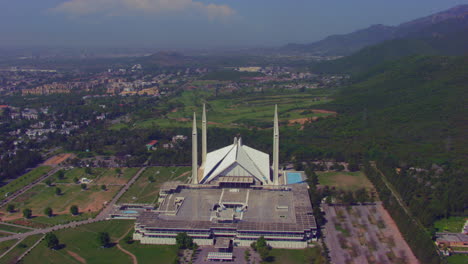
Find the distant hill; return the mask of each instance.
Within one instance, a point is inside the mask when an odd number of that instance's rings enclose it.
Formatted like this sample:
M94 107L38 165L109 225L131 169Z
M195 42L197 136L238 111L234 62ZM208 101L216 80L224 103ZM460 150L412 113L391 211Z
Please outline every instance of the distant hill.
M146 64L161 66L167 66L165 67L176 66L189 65L195 63L195 60L191 57L175 52L163 51L148 56L140 58L141 63Z
M340 72L355 73L368 70L382 63L408 56L421 55L443 55L448 56L468 54L468 23L468 17L463 17L447 19L423 28L418 31L412 31L411 37L393 39L382 42L382 43L366 47L351 55L336 60L317 63L310 67L313 71L334 73L332 72Z
M421 18L395 26L375 25L347 34L330 36L322 40L308 44L289 44L281 48L282 51L291 52L305 52L320 55L329 55L333 56L338 55L349 55L365 47L383 42L383 41L401 38L408 38L421 37L421 33L431 34L430 28L447 20L466 20L468 13L468 5L462 5L425 17Z

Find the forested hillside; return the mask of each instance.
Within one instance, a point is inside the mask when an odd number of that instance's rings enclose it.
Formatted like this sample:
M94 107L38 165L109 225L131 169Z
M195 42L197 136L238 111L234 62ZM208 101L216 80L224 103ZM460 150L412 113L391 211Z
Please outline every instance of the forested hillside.
M295 138L295 146L300 146L294 155L300 159L325 158L345 159L351 162L358 161L366 166L366 172L378 190L386 207L394 217L403 234L419 259L425 263L439 263L429 234L435 220L453 215L467 215L468 195L466 188L468 184L466 157L468 153L466 134L468 126L467 113L468 69L468 57L420 57L408 58L385 64L354 78L354 84L341 90L333 103L327 106L339 113L337 117L320 120L307 125L302 133ZM376 165L401 196L405 204L412 212L408 216L392 195L379 174L368 166L369 160L376 161ZM413 221L411 215L417 220Z
M304 146L298 155L306 157L325 156L340 158L377 160L394 169L402 168L401 173L392 175L394 184L398 187L406 202L415 212L426 226L430 226L436 218L452 214L462 214L468 203L468 195L463 186L468 186L467 171L465 159L468 153L465 134L467 127L466 92L468 88L468 57L453 58L449 57L414 57L391 63L355 78L356 83L342 90L333 104L328 106L340 112L336 119L326 119L306 125L300 141L308 142L309 148ZM414 173L409 167L421 168L420 173Z

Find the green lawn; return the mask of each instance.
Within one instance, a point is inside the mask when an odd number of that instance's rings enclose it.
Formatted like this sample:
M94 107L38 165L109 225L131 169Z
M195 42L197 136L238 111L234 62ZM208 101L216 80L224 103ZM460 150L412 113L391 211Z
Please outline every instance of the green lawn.
M364 188L368 189L373 188L372 184L362 172L317 172L319 180L319 184L325 186L334 186L338 189L354 191L360 188Z
M466 221L467 217L450 217L446 219L441 219L435 222L434 225L438 232L451 232L460 233Z
M293 264L314 263L315 258L321 258L320 248L316 247L315 248L299 249L272 249L270 254L273 258L273 261L268 263L285 264ZM323 261L319 263L324 263Z
M95 218L98 213L96 212L92 212L94 213L81 213L78 215L74 216L70 214L66 213L67 214L56 215L52 217L43 216L35 217L29 220L30 221L34 223L38 223L44 225L52 226L54 225L65 224L74 221L78 221L85 220L91 218Z
M320 109L320 105L329 102L329 99L323 99L323 91L312 91L315 93L293 93L278 95L269 95L261 94L249 96L248 98L232 98L208 100L207 105L207 117L209 122L218 127L253 127L251 126L266 127L271 126L273 115L274 105L278 104L278 109L280 122L287 122L291 120L303 118L321 117L333 115L330 113L313 113L310 109ZM120 129L125 127L136 128L150 128L154 126L163 127L188 127L192 125L190 121L195 111L200 119L201 117L201 106L208 94L198 91L186 91L179 96L170 100L170 103L179 105L176 109L165 116L140 120L137 118L136 122L127 125L123 124L118 124L111 126L111 129ZM165 105L159 107L163 110L168 107Z
M110 220L81 226L71 229L67 229L56 231L55 233L59 239L60 243L66 246L59 250L51 250L46 247L45 241L42 242L24 258L23 263L39 264L40 263L48 264L59 263L80 263L78 259L82 258L89 264L107 264L120 264L118 263L126 264L131 263L131 258L127 255L118 249L115 245L108 248L101 248L98 242L97 237L99 232L108 232L111 238L111 241L115 241L126 233L134 225L134 221Z
M449 264L464 264L468 263L468 254L456 254L458 255L453 255L448 257L447 259Z
M6 240L8 241L1 242L0 245L0 255L7 251L12 246L18 241L16 240Z
M172 263L177 256L178 250L175 245L152 245L142 244L138 241L133 242L132 244L128 244L121 241L120 244L122 247L134 254L137 258L139 263L145 264L146 263L156 263L155 259L159 263L168 263L168 264Z
M52 167L48 166L43 166L36 168L25 174L12 181L6 185L0 188L0 197L5 197L6 194L15 192L40 177L52 170Z
M19 244L9 252L2 258L0 259L0 263L16 263L16 259L22 254L25 252L35 243L42 237L43 237L43 234L38 234L36 235L28 236Z
M140 176L138 179L120 199L118 202L121 203L156 203L159 192L159 188L161 184L169 180L175 179L182 174L191 170L191 167L148 167ZM154 182L149 182L148 177L153 176L155 180ZM180 178L177 180L183 180L187 178L185 177L184 178Z
M7 225L3 224L0 224L0 231L5 231L17 233L22 233L26 232L31 231L30 229L22 228L14 226Z
M92 168L91 171L93 173L89 174L85 173L85 168L74 168L65 171L65 175L64 179L58 179L57 177L58 173L54 174L54 178L52 179L54 183L73 183L75 178L79 179L83 178L87 178L93 180L95 180L107 172L107 170L112 170L114 169L100 168Z
M78 205L80 212L88 213L100 211L106 201L110 201L115 194L122 186L108 186L106 191L101 190L100 186L96 185L88 185L87 190L82 190L80 185L73 184L71 185L57 185L57 187L61 189L63 195L55 195L56 186L50 187L43 185L37 185L18 197L14 202L15 207L18 208L16 213L9 214L2 210L10 219L22 218L22 210L25 208L29 208L32 210L33 216L44 216L44 209L50 206L55 214L69 214L69 209L71 205ZM54 223L54 220L49 221Z

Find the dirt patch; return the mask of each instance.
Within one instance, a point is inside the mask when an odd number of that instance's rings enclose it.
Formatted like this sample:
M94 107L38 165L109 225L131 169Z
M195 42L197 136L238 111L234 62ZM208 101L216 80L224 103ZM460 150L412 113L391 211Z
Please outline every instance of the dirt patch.
M174 113L178 112L179 108L175 108L170 111L173 113Z
M219 125L222 123L208 121L208 124L211 125Z
M85 264L86 263L87 263L85 259L76 253L71 251L67 250L67 253L75 259L81 263Z
M69 153L63 153L54 156L45 161L43 165L47 165L52 166L58 165L70 158L74 157L76 155Z
M328 110L318 109L312 109L310 110L314 113L330 114L336 115L337 113L338 112Z
M127 182L129 180L123 177L107 176L104 177L100 177L96 182L96 184L103 185L101 184L108 185L112 184L115 185L125 185Z
M191 121L191 119L187 118L177 118L174 120L181 122L187 122Z
M289 125L292 125L299 124L303 125L308 122L314 121L319 117L312 117L308 118L301 118L288 120Z

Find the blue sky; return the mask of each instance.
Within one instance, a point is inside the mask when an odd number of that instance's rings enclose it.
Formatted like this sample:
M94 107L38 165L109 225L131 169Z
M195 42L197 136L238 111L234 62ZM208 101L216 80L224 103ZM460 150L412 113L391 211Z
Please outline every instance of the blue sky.
M282 45L288 43L306 43L321 39L328 35L346 33L375 24L394 25L450 8L462 4L468 4L468 0L301 0L129 0L0 0L0 46L56 46L89 47L101 46L118 47L193 48L272 46Z

